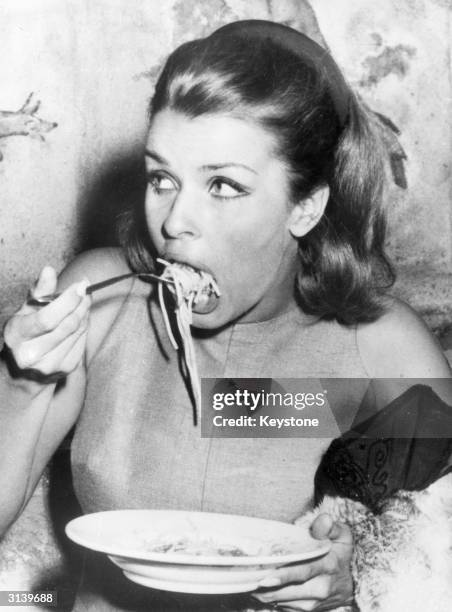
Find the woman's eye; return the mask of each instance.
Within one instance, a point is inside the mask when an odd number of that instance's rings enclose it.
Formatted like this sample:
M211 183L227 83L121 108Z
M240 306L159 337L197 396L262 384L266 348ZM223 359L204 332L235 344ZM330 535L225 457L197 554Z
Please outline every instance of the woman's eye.
M230 199L239 197L247 194L247 191L240 185L234 181L231 180L219 179L220 178L213 180L210 186L210 193L216 197L221 198Z
M167 192L175 190L177 187L173 180L171 180L168 176L164 175L154 174L150 174L148 179L150 187L157 193Z

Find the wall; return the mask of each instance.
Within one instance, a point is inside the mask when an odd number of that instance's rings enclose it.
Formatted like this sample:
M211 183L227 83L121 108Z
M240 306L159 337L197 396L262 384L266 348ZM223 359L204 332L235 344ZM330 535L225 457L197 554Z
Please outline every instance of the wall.
M349 80L374 109L390 117L401 130L400 140L408 157L407 166L408 190L392 189L387 203L390 223L390 251L400 273L396 293L405 298L422 313L432 328L447 328L451 322L452 304L452 240L451 223L452 201L452 71L451 67L452 5L451 0L386 0L376 3L353 0L342 2L343 12L332 10L329 0L312 0L320 26L334 55L345 71Z
M49 263L60 269L79 249L112 240L111 222L123 199L142 196L139 171L146 129L146 107L160 62L177 43L206 34L219 25L240 18L272 18L298 27L318 40L324 38L349 79L372 108L390 117L401 130L401 142L407 154L408 190L392 187L387 201L391 223L390 250L402 275L396 290L422 311L432 328L446 328L452 321L452 301L450 275L452 270L451 217L452 188L451 167L451 108L452 102L451 43L452 3L448 0L312 0L183 0L3 0L0 6L0 35L5 52L0 63L0 110L18 110L32 90L42 104L36 116L59 125L43 134L45 140L23 136L0 138L0 252L1 318L5 318L18 304L43 265ZM37 553L25 543L40 535L43 562L51 566L59 556L49 535L46 487L42 483L24 519L18 523L3 548L3 580L11 586L27 588L35 579Z
M137 197L141 192L135 188L146 128L146 107L161 60L178 42L207 33L221 23L244 17L272 18L292 24L321 40L319 28L349 80L373 108L389 116L402 131L401 142L407 154L408 190L392 189L388 203L391 225L390 250L402 273L398 291L424 312L432 326L446 326L450 320L451 304L448 276L451 269L451 68L450 64L451 2L444 0L383 0L377 4L366 0L336 0L333 11L329 0L295 1L191 0L147 1L103 0L4 0L0 6L0 33L9 54L0 64L0 110L16 110L32 90L42 102L38 115L59 125L45 136L46 142L21 136L0 139L0 149L5 157L0 163L0 282L2 289L0 307L3 317L15 307L45 262L60 268L80 249L112 239L111 223L124 197Z

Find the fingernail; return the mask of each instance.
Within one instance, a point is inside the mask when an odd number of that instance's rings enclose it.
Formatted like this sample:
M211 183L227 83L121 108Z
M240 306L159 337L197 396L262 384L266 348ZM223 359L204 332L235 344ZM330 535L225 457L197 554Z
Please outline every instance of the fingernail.
M278 578L272 577L268 577L259 582L258 585L260 587L275 587L280 585L282 581Z
M82 280L76 287L76 292L80 297L84 297L86 294L86 290L89 285L90 284L88 280Z
M35 281L35 285L39 283L43 277L47 276L49 272L50 268L49 266L44 266L40 271L38 276Z

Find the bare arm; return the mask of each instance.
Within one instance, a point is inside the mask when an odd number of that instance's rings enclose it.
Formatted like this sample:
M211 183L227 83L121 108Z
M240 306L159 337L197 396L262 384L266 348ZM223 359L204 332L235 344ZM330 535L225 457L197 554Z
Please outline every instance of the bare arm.
M375 395L378 410L382 408L399 396L408 388L418 383L431 386L442 399L452 406L452 373L446 358L439 344L420 317L407 305L397 300L392 300L385 314L376 322L358 327L357 337L358 347L363 361L369 375L374 381Z
M91 298L84 295L82 279L86 278L93 282L124 271L125 263L112 251L98 251L80 257L63 272L58 289L64 291L59 300L44 308L38 309L24 305L8 322L5 328L5 339L11 350L10 358L18 365L14 378L4 363L0 364L0 467L0 485L2 492L0 500L0 533L4 532L25 506L49 460L77 419L83 403L85 392L87 355L95 351L108 329L129 287L106 291L91 305ZM25 374L29 367L47 375L62 371L67 376L59 384L27 380ZM47 269L41 277L38 290L41 295L55 291L54 271Z

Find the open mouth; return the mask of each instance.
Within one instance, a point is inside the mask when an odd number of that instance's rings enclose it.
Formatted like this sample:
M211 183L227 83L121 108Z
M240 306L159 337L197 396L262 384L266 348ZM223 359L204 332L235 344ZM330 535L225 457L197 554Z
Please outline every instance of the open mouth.
M218 306L219 300L221 294L215 279L210 272L195 267L189 264L176 261L169 262L159 258L157 261L165 266L161 276L174 282L170 289L175 298L178 305L183 301L194 313L201 314L207 314L211 312Z

